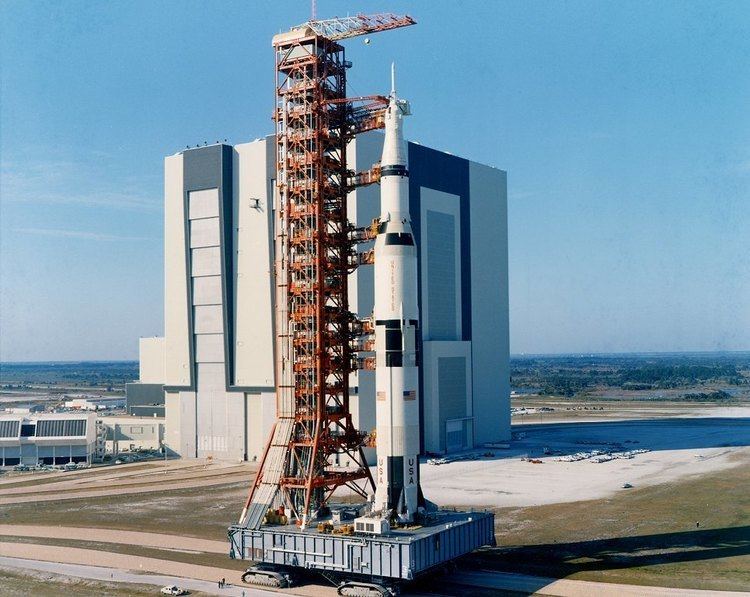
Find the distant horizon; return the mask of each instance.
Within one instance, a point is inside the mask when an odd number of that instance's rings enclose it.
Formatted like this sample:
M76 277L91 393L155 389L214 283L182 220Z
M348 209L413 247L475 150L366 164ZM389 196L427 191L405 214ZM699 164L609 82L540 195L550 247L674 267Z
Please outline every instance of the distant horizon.
M618 352L584 352L540 353L511 353L509 358L550 357L578 357L582 358L589 357L646 356L714 355L750 355L750 349L745 350L725 350L707 351L703 350L693 351L640 351ZM32 365L45 364L54 365L58 364L117 363L139 363L139 359L106 359L102 360L80 359L70 360L50 360L28 361L0 361L0 365Z

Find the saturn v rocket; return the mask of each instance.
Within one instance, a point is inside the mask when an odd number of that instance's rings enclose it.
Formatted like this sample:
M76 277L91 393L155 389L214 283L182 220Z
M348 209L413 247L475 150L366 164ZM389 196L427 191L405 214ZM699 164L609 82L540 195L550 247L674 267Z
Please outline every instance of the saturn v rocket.
M374 280L375 291L374 309L376 363L376 426L377 450L376 489L372 512L403 522L412 522L418 507L420 435L417 338L419 317L417 299L417 254L409 216L409 179L407 149L402 130L403 118L410 114L408 102L397 98L395 90L395 73L392 66L392 88L385 116L385 134L381 165L381 205L380 222L374 248L375 259Z

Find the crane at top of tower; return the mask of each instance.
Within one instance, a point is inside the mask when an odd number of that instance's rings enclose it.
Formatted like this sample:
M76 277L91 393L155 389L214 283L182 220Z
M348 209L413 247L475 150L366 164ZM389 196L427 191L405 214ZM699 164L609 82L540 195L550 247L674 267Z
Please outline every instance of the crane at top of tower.
M309 28L317 35L334 41L371 33L413 25L417 22L408 15L398 15L390 13L382 13L373 15L359 15L320 20L311 20L292 28L292 30L305 29Z

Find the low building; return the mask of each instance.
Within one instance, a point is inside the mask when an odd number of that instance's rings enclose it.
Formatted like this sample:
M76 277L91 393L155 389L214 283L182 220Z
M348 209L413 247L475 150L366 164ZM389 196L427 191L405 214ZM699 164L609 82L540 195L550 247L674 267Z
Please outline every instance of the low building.
M105 449L107 453L117 454L124 451L149 450L161 450L165 438L164 428L164 419L156 417L114 416L100 417L99 421L105 430Z
M44 411L44 407L39 404L24 404L5 408L5 413L16 414L30 414Z
M57 465L72 462L90 464L104 456L104 431L94 414L54 413L56 414L0 415L0 466L28 465L33 466L39 464Z
M63 407L67 409L74 410L97 411L102 410L111 410L125 408L126 404L126 399L121 397L87 397L85 398L76 398L64 401Z

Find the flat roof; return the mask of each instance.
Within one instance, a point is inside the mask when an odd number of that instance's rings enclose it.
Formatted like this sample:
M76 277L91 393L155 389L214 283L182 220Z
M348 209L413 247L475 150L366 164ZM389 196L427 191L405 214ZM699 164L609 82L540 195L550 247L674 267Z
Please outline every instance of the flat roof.
M410 543L438 533L458 525L466 524L481 517L490 516L489 512L475 511L463 511L439 510L433 513L436 517L435 521L427 525L420 525L407 529L393 529L385 534L375 534L367 533L367 536L377 537L378 540L402 543ZM265 532L279 532L330 537L331 533L325 533L317 530L317 523L322 522L330 522L330 517L312 522L310 527L304 530L294 524L280 525L262 525L259 530ZM353 520L334 526L338 527L346 524L353 524Z

